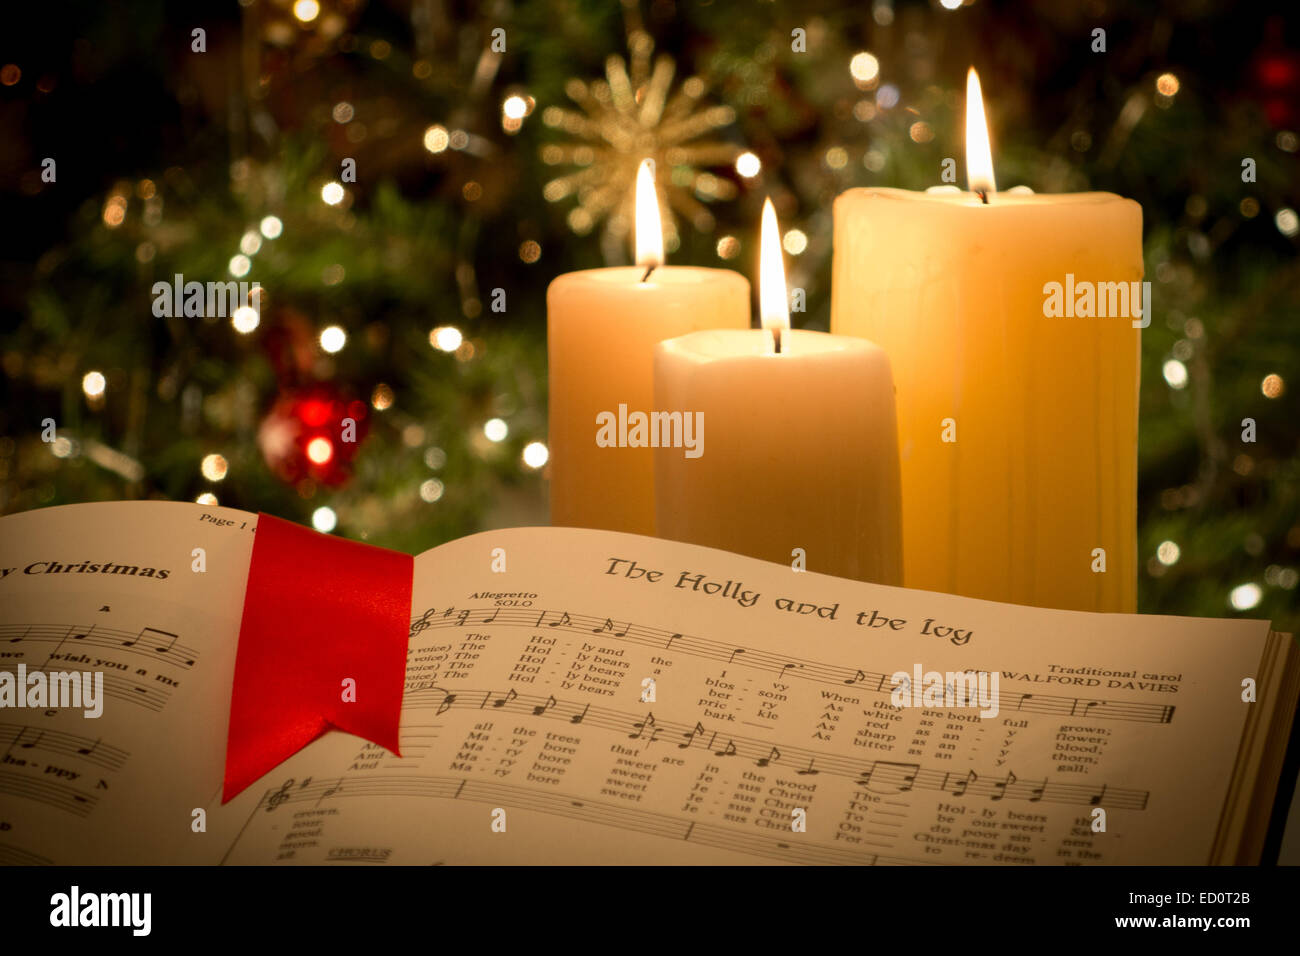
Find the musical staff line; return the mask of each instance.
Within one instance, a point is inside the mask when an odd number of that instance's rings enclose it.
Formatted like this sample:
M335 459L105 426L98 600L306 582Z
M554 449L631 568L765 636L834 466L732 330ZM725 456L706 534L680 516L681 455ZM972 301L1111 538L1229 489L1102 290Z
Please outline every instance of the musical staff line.
M66 784L30 777L20 773L0 771L0 792L35 801L50 807L68 812L81 817L87 816L98 802L96 797L86 795Z
M688 635L656 627L629 623L619 632L611 630L609 617L577 614L566 611L529 609L483 608L458 609L449 607L439 614L433 607L411 622L411 637L429 628L463 627L472 624L487 624L534 629L542 627L594 634L661 651L668 647L698 657L835 686L851 685L865 693L888 698L892 690L889 674L847 668ZM1017 711L1055 716L1160 723L1172 723L1175 706L1100 699L1017 693L1003 690L998 696L1002 712ZM556 616L556 621L545 621L548 615ZM930 709L943 710L941 705Z
M90 647L116 649L147 658L156 663L163 663L188 669L192 668L198 658L196 650L180 643L176 634L148 626L135 630L126 630L98 625L85 626L0 624L0 646L24 644L53 643L57 646L50 654L58 653L64 644L70 642L70 647ZM53 658L48 658L41 666L47 666Z
M591 800L578 800L572 795L501 783L472 781L466 778L360 775L345 778L346 785L332 797L419 797L441 799L461 799L494 806L514 806L543 813L739 853L813 865L915 864L922 861L890 857L799 840L795 835L776 837L698 821L681 820L669 815ZM287 793L286 802L293 803L324 800L325 784L290 790L286 787L267 791L261 802L266 803L273 794Z
M36 749L51 753L70 756L88 761L109 770L119 770L130 755L127 751L104 743L101 739L96 740L58 731L42 729L16 723L0 723L0 747L4 747L6 755L16 747L22 750Z
M111 671L105 671L103 675L103 692L105 696L135 704L157 713L162 711L170 698L170 690L160 686L146 685ZM14 674L16 679L16 672L11 670L8 664L0 668L0 672ZM35 673L47 673L39 667L27 670L28 675ZM26 693L25 689L19 688L20 693Z
M464 689L427 688L407 695L405 703L413 707L436 707L439 714L451 709L481 709L479 697L509 712L587 724L650 743L658 742L681 749L696 748L709 749L718 757L738 757L753 761L758 768L778 764L802 776L822 774L847 778L873 792L894 794L914 790L940 791L958 797L968 794L997 800L1008 799L1095 807L1100 794L1105 793L1107 807L1144 811L1150 791L1057 782L1019 780L1012 774L979 776L972 771L965 775L893 761L863 760L785 745L779 750L772 742L705 728L697 721L693 726L599 706L563 700L538 710L539 704L553 699L501 692Z
M0 865L7 866L53 866L53 861L45 857L9 844L0 843Z

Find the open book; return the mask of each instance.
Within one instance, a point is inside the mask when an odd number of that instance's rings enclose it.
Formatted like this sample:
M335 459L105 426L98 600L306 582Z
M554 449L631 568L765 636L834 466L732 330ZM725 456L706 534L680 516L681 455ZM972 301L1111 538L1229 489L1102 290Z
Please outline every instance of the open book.
M1294 642L1260 622L1081 613L1027 608L838 579L694 546L611 532L537 528L479 533L417 556L399 758L350 734L329 732L224 806L220 802L232 678L256 515L184 503L132 502L59 507L0 518L0 669L103 673L100 717L72 708L0 707L0 863L650 863L1240 864L1259 861L1300 686ZM204 548L206 570L193 571L193 549ZM505 571L493 571L494 549L504 549Z

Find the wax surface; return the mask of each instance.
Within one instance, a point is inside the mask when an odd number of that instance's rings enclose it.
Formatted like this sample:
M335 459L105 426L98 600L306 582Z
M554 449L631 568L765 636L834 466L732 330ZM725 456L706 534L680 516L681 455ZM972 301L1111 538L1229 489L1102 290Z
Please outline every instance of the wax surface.
M660 409L703 413L703 455L689 459L676 447L655 450L658 536L718 548L792 566L794 549L803 549L806 570L886 584L901 584L900 496L892 379L888 359L880 348L859 339L798 330L782 333L789 354L772 354L772 334L763 330L699 332L662 343L655 353L655 400Z
M750 285L743 275L729 270L662 265L643 283L644 269L632 267L589 270L558 276L548 288L549 435L551 524L558 526L586 527L651 535L654 531L653 457L651 448L598 447L596 416L602 412L617 413L621 403L630 411L652 412L654 347L662 340L704 328L746 329L750 323Z
M1086 610L1134 611L1136 603L1136 508L1138 393L1140 332L1129 317L1044 317L1045 284L1052 281L1129 282L1142 279L1141 210L1136 203L1110 194L1026 195L995 194L988 205L969 195L934 195L889 189L853 189L835 200L832 332L869 338L888 352L896 381L903 499L905 586L1015 603ZM943 442L945 418L954 420L956 442ZM1105 571L1098 573L1095 549L1104 550Z

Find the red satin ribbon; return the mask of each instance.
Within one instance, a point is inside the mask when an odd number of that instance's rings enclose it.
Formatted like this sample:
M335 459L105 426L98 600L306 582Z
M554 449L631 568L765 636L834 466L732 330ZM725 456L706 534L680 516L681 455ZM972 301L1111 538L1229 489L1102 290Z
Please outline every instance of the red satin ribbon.
M236 659L228 735L223 803L333 727L366 738L399 755L400 710L405 674L412 590L413 558L409 555L321 534L265 514L259 514L248 578ZM355 680L355 702L344 701L344 680Z

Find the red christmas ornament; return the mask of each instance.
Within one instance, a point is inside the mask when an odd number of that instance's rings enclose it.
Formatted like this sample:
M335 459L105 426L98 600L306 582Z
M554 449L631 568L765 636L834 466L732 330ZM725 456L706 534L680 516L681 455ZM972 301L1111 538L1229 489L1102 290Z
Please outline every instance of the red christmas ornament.
M259 427L258 444L268 465L280 479L291 484L308 477L328 486L342 485L350 476L352 463L368 430L368 411L365 403L345 395L333 385L318 384L285 392L279 396Z

